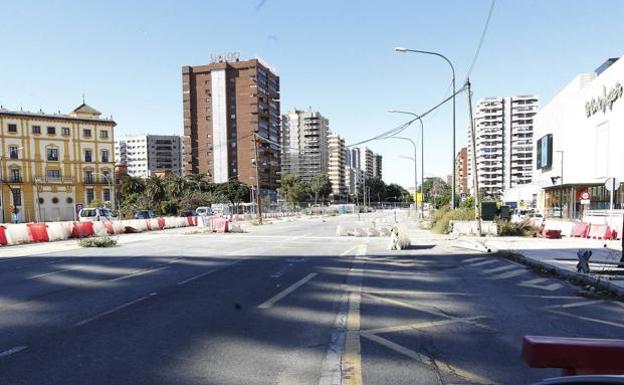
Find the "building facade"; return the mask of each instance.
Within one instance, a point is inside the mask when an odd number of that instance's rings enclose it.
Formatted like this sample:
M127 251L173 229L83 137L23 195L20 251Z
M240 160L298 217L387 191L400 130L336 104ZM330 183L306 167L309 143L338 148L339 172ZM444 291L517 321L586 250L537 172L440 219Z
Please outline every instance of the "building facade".
M456 156L456 163L455 167L456 177L456 189L458 193L468 193L468 151L467 147L462 147Z
M378 154L374 154L373 161L373 176L382 179L382 155Z
M363 170L367 179L374 177L374 155L373 151L366 147L361 148L362 160L359 168Z
M182 140L180 136L170 135L146 135L126 135L115 140L115 158L118 164L126 165L128 175L136 177L147 177L156 173L160 173L167 172L172 174L179 175L183 173L182 162Z
M621 147L624 142L624 59L609 59L593 72L580 73L547 104L542 109L536 117L533 145L535 149L533 180L542 187L537 194L537 208L547 216L579 218L585 210L609 209L611 196L605 185L606 179L615 177L620 182L624 181L624 152ZM624 209L624 187L615 185L617 189L614 195L614 209Z
M328 148L329 120L317 111L303 111L294 109L283 115L281 129L282 163L282 173L295 175L303 181L310 181L314 175L328 172Z
M337 201L342 200L347 194L345 174L345 160L344 156L345 152L345 140L339 134L330 133L328 136L328 175L332 185L332 200Z
M504 190L523 184L530 183L532 179L533 129L533 121L539 107L537 97L532 95L488 98L478 101L474 118L476 143L477 174L480 191L492 197L500 197ZM470 192L474 194L474 185L469 177ZM470 146L467 155L471 163L471 146ZM469 143L473 142L469 132ZM469 173L473 172L469 164Z
M257 163L261 189L276 190L278 182L280 167L280 126L279 77L265 64L259 59L229 61L221 60L202 66L182 66L184 130L184 168L186 174L197 173L205 173L210 181L219 183L235 179L252 186L256 185L255 168ZM261 138L257 145L258 160L255 155L254 134Z
M114 128L116 124L112 119L101 118L101 113L84 103L68 114L46 114L42 112L36 113L0 109L0 178L5 181L0 187L0 221L10 222L12 218L12 207L18 208L17 220L21 222L74 220L77 211L82 207L86 207L95 199L113 203L114 191Z

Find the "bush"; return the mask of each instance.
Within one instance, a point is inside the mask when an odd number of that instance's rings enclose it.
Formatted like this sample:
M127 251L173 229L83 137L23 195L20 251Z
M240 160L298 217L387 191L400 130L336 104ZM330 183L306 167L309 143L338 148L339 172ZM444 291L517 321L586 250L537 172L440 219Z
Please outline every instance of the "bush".
M107 237L87 238L81 239L78 244L82 247L112 247L116 245L117 241L111 237L105 236Z
M497 223L498 231L498 235L503 236L533 236L540 231L539 229L533 226L529 220L527 220L520 222L511 222L507 220L499 220L495 223Z
M443 206L434 213L432 219L432 231L443 234L449 233L450 231L449 225L451 220L474 220L475 218L474 209L464 208L452 209L448 206Z

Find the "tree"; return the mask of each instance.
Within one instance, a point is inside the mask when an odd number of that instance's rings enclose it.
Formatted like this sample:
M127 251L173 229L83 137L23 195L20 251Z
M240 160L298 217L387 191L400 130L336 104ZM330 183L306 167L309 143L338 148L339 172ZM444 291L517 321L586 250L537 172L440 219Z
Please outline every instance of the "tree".
M151 176L147 178L145 184L145 188L144 192L145 196L150 203L150 207L156 208L160 206L159 203L166 198L166 192L164 183L162 178L155 176Z
M188 190L178 201L178 206L180 210L195 210L197 207L208 206L208 207L214 203L224 203L228 201L223 195L211 192L206 191L192 190Z
M425 201L431 203L435 208L439 208L445 205L449 205L451 198L451 186L444 181L438 177L433 177L425 179L423 187L424 197Z
M183 196L184 193L190 188L189 184L190 184L188 180L182 176L177 175L173 175L166 178L164 182L165 191L170 199L178 199Z
M327 174L322 173L314 175L309 184L310 191L314 196L314 200L315 204L318 203L318 198L325 199L332 191L331 182Z
M392 184L386 186L384 198L385 201L394 201L392 202L400 201L405 202L403 201L413 202L413 197L407 190L401 186L395 183L390 183Z
M122 201L126 197L132 194L137 193L142 193L145 189L145 185L144 181L140 178L127 175L121 177L120 193Z
M280 186L278 189L280 196L284 198L293 208L299 203L308 199L309 193L309 188L306 184L302 182L295 176L291 174L283 174L280 179L281 179Z
M234 180L219 184L217 187L217 192L223 195L234 207L237 211L240 203L247 200L249 196L249 187L237 180Z
M375 198L380 202L384 196L385 198L386 185L381 178L377 177L366 178L366 186L370 194L371 199L374 200Z

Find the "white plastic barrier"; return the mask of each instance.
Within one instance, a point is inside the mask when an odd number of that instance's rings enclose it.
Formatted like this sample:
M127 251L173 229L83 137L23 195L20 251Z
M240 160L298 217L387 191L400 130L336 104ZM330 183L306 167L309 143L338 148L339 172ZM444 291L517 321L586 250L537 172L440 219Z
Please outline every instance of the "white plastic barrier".
M93 222L94 236L100 237L107 236L108 234L106 227L104 222L100 221L95 221Z
M70 238L73 225L73 222L51 222L47 224L47 229L49 241L65 240Z
M112 225L114 234L120 234L125 233L125 226L122 221L112 221Z
M149 218L151 219L147 219L147 222L150 230L158 230L160 229L159 224L159 222L157 218Z
M5 224L6 228L5 233L8 241L8 245L12 245L26 243L30 243L29 233L28 229L27 224Z
M452 235L477 235L478 231L477 220L467 221L457 220L453 220L449 222L452 229ZM482 234L487 235L497 235L498 229L496 223L492 221L482 221L481 226Z
M574 222L548 219L544 223L544 228L547 230L560 230L562 235L564 236L571 237L574 226Z

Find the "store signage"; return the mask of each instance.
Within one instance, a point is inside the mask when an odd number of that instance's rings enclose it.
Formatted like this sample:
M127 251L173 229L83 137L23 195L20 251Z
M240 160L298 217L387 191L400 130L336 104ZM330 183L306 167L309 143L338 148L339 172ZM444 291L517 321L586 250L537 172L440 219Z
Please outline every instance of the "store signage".
M617 83L607 92L607 88L603 85L603 91L602 95L593 98L585 103L585 108L586 116L590 117L600 111L606 114L607 110L611 111L613 105L617 100L621 99L624 93L624 88L619 82L615 82Z
M227 52L211 53L210 56L211 63L218 62L222 62L226 61L231 62L239 60L240 56L240 53L235 51L230 51L232 52Z
M581 193L581 199L584 200L588 200L590 199L590 195L589 192L585 192Z

